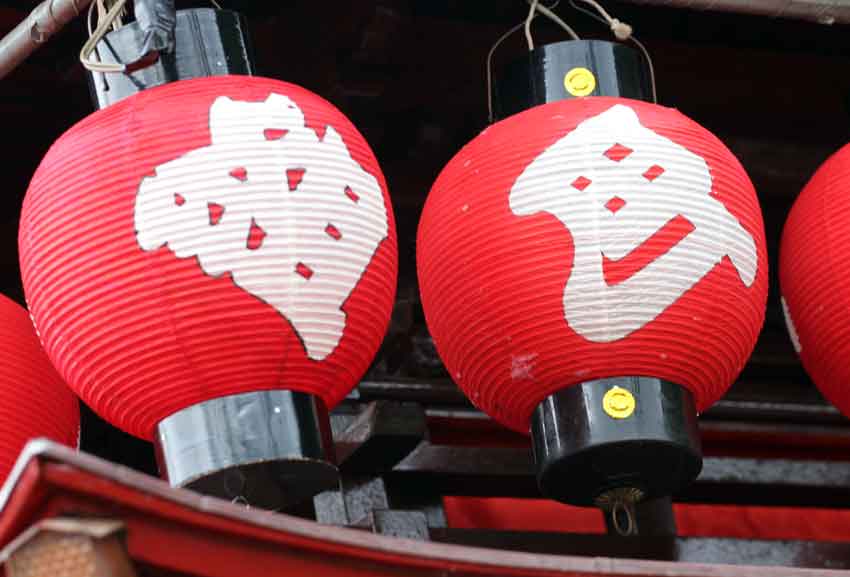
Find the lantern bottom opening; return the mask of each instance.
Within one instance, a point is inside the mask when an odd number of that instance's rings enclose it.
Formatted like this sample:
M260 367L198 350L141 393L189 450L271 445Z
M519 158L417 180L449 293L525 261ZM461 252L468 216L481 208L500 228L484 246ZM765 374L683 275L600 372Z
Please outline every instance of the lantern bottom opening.
M530 421L538 485L546 497L574 505L607 507L606 497L624 490L630 492L636 501L671 495L694 480L702 469L702 458L695 403L691 392L677 384L650 377L626 376L589 381L565 388L545 398L536 408Z
M308 394L282 390L273 390L233 395L214 399L194 405L171 415L159 423L154 436L157 457L161 474L172 486L188 488L198 492L266 509L279 510L298 504L320 492L339 487L339 473L333 462L333 448L327 409L319 398Z

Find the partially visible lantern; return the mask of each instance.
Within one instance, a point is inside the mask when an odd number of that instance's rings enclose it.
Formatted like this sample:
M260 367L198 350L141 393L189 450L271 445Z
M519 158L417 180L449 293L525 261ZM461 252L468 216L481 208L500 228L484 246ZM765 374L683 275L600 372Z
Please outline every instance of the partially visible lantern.
M786 220L780 245L779 270L782 303L791 339L804 367L814 382L830 402L846 415L850 415L850 369L847 362L850 345L847 336L850 325L850 309L848 305L850 270L850 145L846 145L826 161L815 173L797 198Z
M392 207L380 168L366 141L342 113L317 95L291 84L257 77L222 76L175 82L130 96L89 116L66 132L50 149L33 178L24 203L19 242L25 292L47 352L70 386L103 418L135 436L156 441L169 481L262 506L279 506L278 499L296 500L337 483L330 463L326 413L354 387L376 354L388 323L396 284L397 251Z
M11 300L0 294L0 485L6 479L23 447L30 439L44 437L74 447L79 444L79 408L77 398L61 379L41 347L27 311Z
M532 433L540 487L549 496L572 503L605 505L669 494L696 476L702 463L695 414L706 409L726 391L748 360L762 325L767 291L767 261L761 212L752 184L734 155L713 134L675 110L621 97L570 98L550 80L558 78L572 95L571 77L584 74L583 86L609 86L607 93L646 95L616 75L633 78L613 44L581 41L537 48L523 63L527 74L546 74L533 83L526 109L488 127L449 162L433 185L420 222L417 253L420 287L428 326L447 369L474 404L514 431ZM581 58L594 70L576 65Z

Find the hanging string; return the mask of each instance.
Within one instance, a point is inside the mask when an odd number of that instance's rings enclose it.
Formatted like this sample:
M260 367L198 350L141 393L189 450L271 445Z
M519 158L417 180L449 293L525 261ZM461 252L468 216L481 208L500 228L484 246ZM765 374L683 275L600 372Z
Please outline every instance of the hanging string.
M510 36L525 25L521 23L514 26L500 36L490 49L487 56L486 63L486 79L487 93L488 119L491 124L493 121L492 90L492 57L496 50L506 38Z
M492 46L488 52L485 69L487 92L488 116L489 122L493 123L492 82L492 59L495 52L504 40L525 26L528 21L530 29L530 21L526 20L512 27L500 36ZM574 40L580 40L576 32L552 11L561 1L557 0L550 6L546 6L542 4L536 3L536 9L530 13L532 21L538 14L542 14L557 24ZM530 45L533 50L533 40ZM531 4L532 0L527 0Z
M652 59L644 44L635 37L631 26L613 17L595 0L577 0L587 4L595 8L598 14L577 5L575 0L569 0L572 7L609 27L617 39L624 41L628 40L634 43L642 53L647 64L650 76L652 99L654 103L657 103L657 93L654 67Z
M92 2L89 6L87 13L87 25L88 35L90 38L93 33L92 20L92 16L96 3Z
M595 0L579 0L595 8L604 21L610 28L617 39L624 41L630 38L632 34L632 27L629 25L613 17ZM571 4L578 9L573 0L571 0Z
M81 49L79 58L84 67L91 71L107 73L124 72L126 68L124 64L118 63L105 63L92 59L91 57L101 39L108 33L110 28L117 30L123 25L122 18L128 0L116 0L107 11L103 0L97 0L98 18L98 24L94 31L91 31L91 9L89 13L89 24L90 36Z
M524 30L528 46L529 51L533 51L534 47L533 39L531 33L531 23L536 14L538 4L540 0L531 0L529 11L526 19L524 23Z
M558 2L555 2L551 7L547 7L541 4L538 5L536 10L557 24L569 34L573 40L578 40L580 39L577 33L562 19L551 10L557 6Z
M579 40L580 38L573 28L571 27L553 11L561 1L557 0L550 6L546 6L532 0L526 0L534 10L529 12L532 19L539 13L545 16L560 27L570 36L572 40ZM530 46L529 50L533 49L533 41L529 38L530 32L530 20L526 19L526 24L529 24L529 35L526 36Z
M98 22L100 22L107 17L109 9L114 5L116 0L95 0L98 11ZM126 3L124 5L115 19L111 21L112 30L117 30L123 26L123 17L126 13Z
M641 51L647 63L650 75L651 88L653 103L658 103L654 68L651 56L643 43L633 36L629 38Z

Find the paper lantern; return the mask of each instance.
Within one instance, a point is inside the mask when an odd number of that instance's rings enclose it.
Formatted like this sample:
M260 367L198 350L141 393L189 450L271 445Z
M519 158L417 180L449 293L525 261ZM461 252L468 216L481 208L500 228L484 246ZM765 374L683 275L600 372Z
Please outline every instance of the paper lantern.
M32 180L23 208L19 242L26 295L49 356L67 381L91 407L115 426L142 438L181 445L186 470L169 476L183 484L199 474L197 462L215 460L215 455L197 454L182 436L203 424L213 439L237 433L251 441L230 443L227 451L256 450L257 461L284 440L269 438L267 447L256 439L280 436L282 423L270 423L268 432L258 432L258 419L288 419L288 413L273 400L243 395L265 390L304 393L330 409L354 387L375 355L386 329L394 297L397 267L395 224L384 178L367 143L345 116L319 96L291 84L255 77L224 76L176 82L136 94L89 116L65 133L50 149ZM198 414L190 409L218 399L233 401ZM181 414L177 431L161 427ZM226 464L239 456L227 454Z
M648 421L688 400L642 399L642 392L658 381L687 389L702 412L723 394L746 364L762 325L767 291L767 264L762 218L753 186L738 161L714 135L675 110L625 98L595 97L555 101L526 110L490 126L458 153L441 172L428 197L418 231L418 268L421 293L428 325L447 370L475 405L509 428L528 434L532 416L551 395L588 383L600 383L599 414L608 423L611 445L630 436L631 415ZM565 494L573 478L550 490L565 500L574 500ZM609 385L612 378L627 378L630 391ZM628 450L640 468L639 437ZM645 445L660 453L670 445L664 439ZM675 476L674 471L661 468L657 475Z
M850 415L850 369L846 361L850 346L846 337L850 324L850 311L846 305L847 281L850 276L850 252L848 242L850 235L850 144L839 150L817 170L795 201L785 224L780 245L779 272L783 307L791 340L807 372L828 400L846 415Z
M5 296L0 295L0 484L4 481L11 470L24 446L30 439L44 437L74 447L78 446L79 434L79 409L77 399L58 374L43 351L26 310Z

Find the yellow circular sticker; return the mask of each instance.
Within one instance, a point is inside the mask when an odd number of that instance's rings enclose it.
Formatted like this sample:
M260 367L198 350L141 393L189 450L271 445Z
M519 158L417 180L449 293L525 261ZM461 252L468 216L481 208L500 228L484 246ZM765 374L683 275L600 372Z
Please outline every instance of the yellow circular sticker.
M608 391L603 398L603 408L608 415L616 419L626 419L632 415L636 406L636 401L632 393L625 389L615 386Z
M594 75L589 69L582 67L577 67L568 71L564 78L564 85L567 92L574 96L586 96L592 93L596 87L596 80Z

